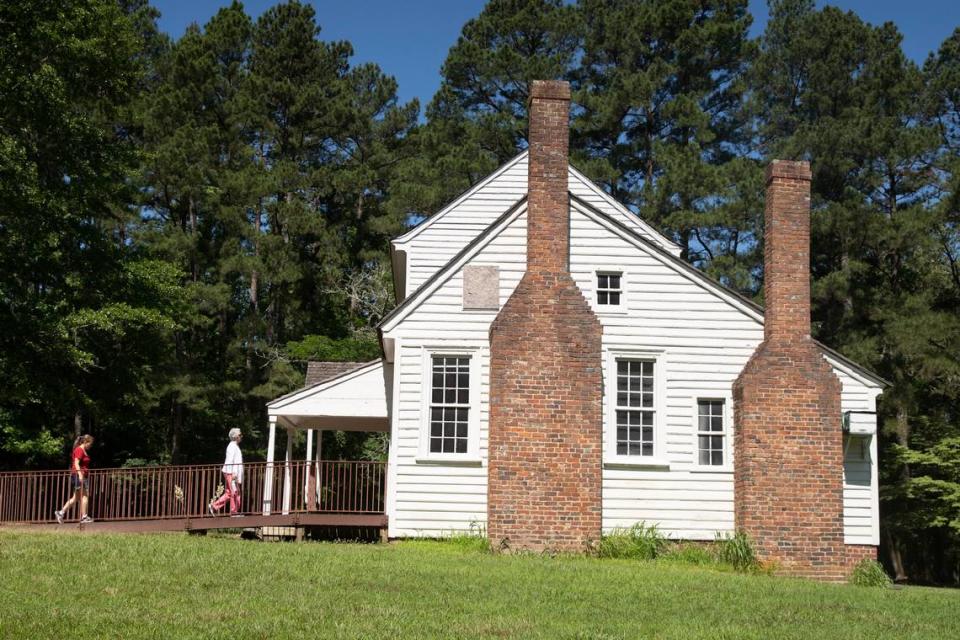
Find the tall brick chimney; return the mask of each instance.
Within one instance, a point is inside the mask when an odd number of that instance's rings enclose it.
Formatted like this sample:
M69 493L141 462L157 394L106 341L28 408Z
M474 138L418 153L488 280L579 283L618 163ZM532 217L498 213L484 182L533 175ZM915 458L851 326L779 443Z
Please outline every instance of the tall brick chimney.
M527 217L527 272L491 326L488 504L488 534L493 544L516 549L584 550L591 541L598 541L601 530L601 461L602 429L601 326L569 273L569 241L568 151L570 87L566 82L534 81L530 88L530 115Z
M786 573L828 580L842 580L848 574L842 515L842 437L839 381L810 335L810 163L774 160L766 170L765 241L765 318L764 339L734 384L735 418L735 525L755 540L761 559L774 561Z

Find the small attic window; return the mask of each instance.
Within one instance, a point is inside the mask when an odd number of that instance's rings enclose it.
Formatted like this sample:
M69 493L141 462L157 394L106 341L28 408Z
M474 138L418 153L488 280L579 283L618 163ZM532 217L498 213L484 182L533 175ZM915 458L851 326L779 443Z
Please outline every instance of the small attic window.
M621 304L622 292L622 272L598 272L596 292L598 305L609 306L618 306Z

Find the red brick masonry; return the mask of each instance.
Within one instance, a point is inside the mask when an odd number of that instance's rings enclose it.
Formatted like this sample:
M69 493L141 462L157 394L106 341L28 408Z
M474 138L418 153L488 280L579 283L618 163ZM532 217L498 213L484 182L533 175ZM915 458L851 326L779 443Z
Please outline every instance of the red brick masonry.
M875 556L875 547L849 547L843 543L843 475L840 382L810 336L809 269L810 170L807 162L774 161L768 168L765 220L765 295L766 301L765 338L734 384L735 418L735 525L749 534L756 544L761 559L776 562L785 573L827 580L845 580L853 563L869 554Z
M488 534L492 543L514 549L579 551L598 540L601 532L601 461L602 423L601 325L569 274L568 135L569 85L559 82L535 82L531 85L527 271L491 327L488 516Z

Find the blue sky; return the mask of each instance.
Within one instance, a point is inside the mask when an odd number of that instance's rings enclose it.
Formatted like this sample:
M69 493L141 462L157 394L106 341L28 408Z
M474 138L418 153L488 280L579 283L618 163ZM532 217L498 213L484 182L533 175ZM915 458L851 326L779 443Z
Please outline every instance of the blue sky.
M401 101L419 97L423 106L430 100L440 83L439 71L448 50L455 43L462 25L481 11L485 0L313 0L321 29L321 37L326 40L349 40L355 49L354 63L374 62L398 81ZM818 0L817 5L831 4L854 11L868 22L875 24L891 21L897 25L904 37L904 49L907 55L920 63L960 24L960 0L837 0L828 3ZM176 38L194 21L202 25L222 6L229 5L230 0L152 0L161 13L160 28ZM766 0L750 0L750 7L755 19L754 34L761 32L766 19ZM245 0L244 5L249 13L257 17L277 0Z

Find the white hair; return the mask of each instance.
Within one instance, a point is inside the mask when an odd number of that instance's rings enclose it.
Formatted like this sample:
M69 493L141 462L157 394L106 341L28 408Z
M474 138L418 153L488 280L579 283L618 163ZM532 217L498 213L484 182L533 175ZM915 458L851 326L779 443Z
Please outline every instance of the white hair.
M233 441L237 440L241 433L241 430L238 428L233 428L229 431L228 435L229 439Z

